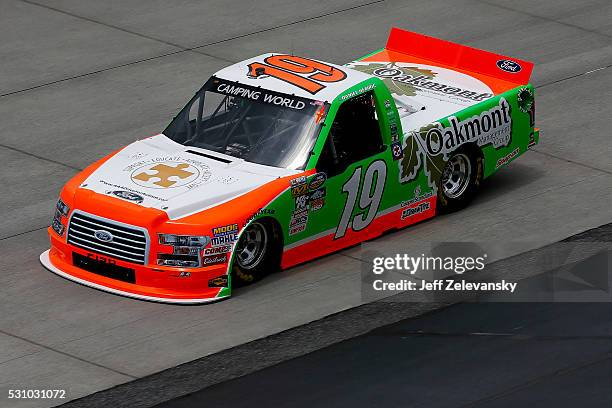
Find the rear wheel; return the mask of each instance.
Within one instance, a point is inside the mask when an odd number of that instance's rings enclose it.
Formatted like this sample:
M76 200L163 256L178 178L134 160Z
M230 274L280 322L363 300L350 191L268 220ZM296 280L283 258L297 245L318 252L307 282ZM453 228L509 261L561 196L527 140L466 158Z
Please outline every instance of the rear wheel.
M479 188L483 173L483 162L481 156L476 148L459 149L450 156L442 173L438 188L438 198L440 212L452 212L466 207L475 196Z
M280 266L280 245L279 247L280 233L276 224L270 221L260 221L258 220L251 223L241 235L234 250L234 259L232 280L232 284L236 286L242 286L259 280L268 274L277 271Z

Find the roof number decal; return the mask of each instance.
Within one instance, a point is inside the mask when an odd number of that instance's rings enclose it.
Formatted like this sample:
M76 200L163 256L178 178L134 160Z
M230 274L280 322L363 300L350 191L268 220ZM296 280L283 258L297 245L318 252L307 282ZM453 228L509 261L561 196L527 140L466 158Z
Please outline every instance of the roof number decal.
M264 59L264 63L255 62L248 65L248 77L256 79L269 76L276 78L296 86L314 95L315 94L326 87L324 84L342 81L347 76L345 72L335 67L316 61L297 56L285 55L273 55Z

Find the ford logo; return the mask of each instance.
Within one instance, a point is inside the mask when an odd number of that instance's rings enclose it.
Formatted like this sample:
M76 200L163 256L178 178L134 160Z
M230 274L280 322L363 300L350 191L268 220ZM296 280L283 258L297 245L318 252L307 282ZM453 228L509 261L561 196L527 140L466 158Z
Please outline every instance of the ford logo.
M134 201L140 204L144 201L143 197L137 194L127 191L121 190L117 190L119 191L112 191L111 193L116 196L127 200Z
M520 64L514 61L510 60L498 60L496 64L498 68L506 72L512 73L516 73L520 72L522 68L521 68Z
M110 242L113 240L113 236L110 232L103 230L98 230L94 232L94 235L96 239L102 242Z

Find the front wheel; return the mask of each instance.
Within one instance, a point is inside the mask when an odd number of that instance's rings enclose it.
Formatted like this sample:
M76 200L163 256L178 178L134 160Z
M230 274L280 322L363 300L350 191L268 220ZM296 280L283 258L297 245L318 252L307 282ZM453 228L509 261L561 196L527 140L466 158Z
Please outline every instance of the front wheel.
M481 182L483 173L483 161L481 156L472 150L463 149L453 153L449 158L442 173L438 188L438 195L439 209L441 213L457 211L467 206L471 200L475 197Z
M274 223L262 221L253 221L242 234L235 247L233 269L232 284L238 286L242 286L259 280L267 274L277 271L280 265L279 247L278 243L280 238L278 228Z

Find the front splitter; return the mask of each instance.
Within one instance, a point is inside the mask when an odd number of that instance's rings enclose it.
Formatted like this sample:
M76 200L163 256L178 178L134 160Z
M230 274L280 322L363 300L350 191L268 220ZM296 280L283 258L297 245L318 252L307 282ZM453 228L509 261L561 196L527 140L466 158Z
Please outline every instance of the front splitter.
M41 264L50 271L64 278L82 285L106 292L126 297L154 302L172 304L178 304L189 305L202 304L214 302L225 299L228 297L216 298L186 298L176 299L150 296L138 294L111 288L88 281L71 275L61 270L52 264L49 255L50 250L46 250L39 257Z

